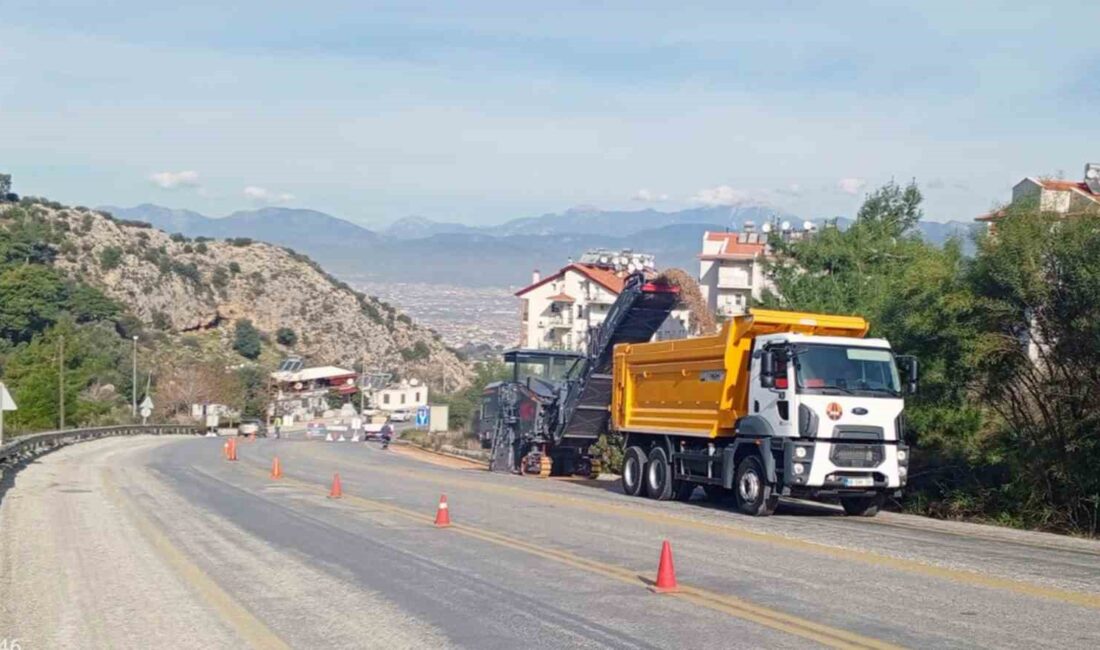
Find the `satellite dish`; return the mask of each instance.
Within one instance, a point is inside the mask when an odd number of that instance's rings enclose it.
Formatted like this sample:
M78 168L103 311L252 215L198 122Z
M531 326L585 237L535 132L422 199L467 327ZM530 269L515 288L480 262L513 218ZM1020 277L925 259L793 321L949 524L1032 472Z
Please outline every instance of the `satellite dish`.
M803 229L806 231L811 231L813 230L815 226L814 226L813 222L806 220L808 221L804 221L803 225Z
M781 230L785 232L790 231L791 227L791 225L789 221L783 221L781 224Z
M765 233L770 233L772 229L772 224L770 223L764 223L762 226L762 231Z

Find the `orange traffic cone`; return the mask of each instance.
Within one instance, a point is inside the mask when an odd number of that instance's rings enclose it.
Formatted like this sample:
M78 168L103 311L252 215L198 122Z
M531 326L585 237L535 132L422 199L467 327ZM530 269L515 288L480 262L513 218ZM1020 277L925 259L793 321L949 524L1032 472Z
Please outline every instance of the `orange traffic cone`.
M237 441L235 438L231 438L229 442L229 461L237 461Z
M273 460L270 476L273 479L278 479L282 478L282 474L281 465L278 457L276 456Z
M330 498L338 498L342 497L342 487L340 477L338 473L334 473L330 494L327 496Z
M447 527L451 525L446 494L442 494L440 499L434 524L437 527Z
M676 580L671 549L669 542L666 539L663 543L660 557L657 578L655 584L650 587L650 590L656 593L670 593L680 591Z
M223 444L223 455L227 461L229 460L230 454L229 449L230 443L227 439Z

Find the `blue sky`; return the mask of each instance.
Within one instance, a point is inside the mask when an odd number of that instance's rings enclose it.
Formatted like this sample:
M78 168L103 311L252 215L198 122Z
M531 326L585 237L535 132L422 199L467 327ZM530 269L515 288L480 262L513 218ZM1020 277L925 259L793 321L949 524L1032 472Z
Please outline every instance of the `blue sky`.
M125 0L88 2L0 0L0 169L13 173L17 191L88 205L153 202L217 215L265 204L316 208L374 227L408 215L486 224L584 205L622 209L675 209L697 205L760 201L808 218L854 213L865 191L892 178L921 182L932 220L969 219L1008 197L1010 185L1028 174L1079 177L1086 161L1100 161L1100 4L1011 2L838 2L604 3L521 3L213 2L161 3Z

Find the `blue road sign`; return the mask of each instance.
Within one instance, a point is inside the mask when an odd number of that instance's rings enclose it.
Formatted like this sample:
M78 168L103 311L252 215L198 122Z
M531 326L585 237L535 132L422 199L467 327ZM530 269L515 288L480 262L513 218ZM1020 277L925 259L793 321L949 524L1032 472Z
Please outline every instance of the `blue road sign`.
M417 408L415 419L415 423L417 427L424 427L429 425L430 411L427 406L421 406Z

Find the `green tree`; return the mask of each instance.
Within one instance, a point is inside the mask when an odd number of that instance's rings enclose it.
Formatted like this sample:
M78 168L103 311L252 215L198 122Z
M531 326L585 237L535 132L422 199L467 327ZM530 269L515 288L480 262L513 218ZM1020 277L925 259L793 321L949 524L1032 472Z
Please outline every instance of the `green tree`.
M449 419L448 425L451 430L468 432L477 415L481 399L485 386L493 382L503 380L511 376L506 365L499 361L487 361L474 364L475 377L473 382L465 389L441 397L439 401L448 405Z
M296 345L298 338L294 330L288 327L280 327L276 333L276 341L281 345L289 347Z
M61 349L59 338L64 335L65 393L67 424L71 426L87 424L120 404L120 390L89 392L95 385L129 389L128 356L125 344L108 324L77 326L71 319L64 319L56 325L35 336L31 341L14 349L5 361L4 378L19 406L19 410L6 415L6 422L16 430L29 431L55 428L59 420L59 381L58 356ZM105 399L104 394L114 396Z
M233 349L238 353L248 359L255 359L259 357L262 349L262 342L260 333L255 327L249 319L242 319L235 322Z
M66 286L59 274L51 268L34 264L14 267L0 273L0 336L17 342L30 340L34 335L57 321L65 306L67 295Z
M219 266L214 269L211 278L211 282L214 287L221 289L225 288L228 284L229 279L229 275L227 271L224 267Z
M266 416L268 404L270 399L267 374L263 369L253 366L249 366L237 370L236 378L240 386L240 395L239 406L242 416L262 418Z
M101 250L99 257L100 266L105 270L111 270L117 268L121 263L123 252L121 248L113 246L108 246Z
M981 400L999 417L990 446L990 465L979 496L1012 513L1025 525L1097 534L1100 521L1100 377L1100 212L1064 217L1041 213L1031 205L1010 209L993 234L980 238L971 280L983 303L983 338L974 359L975 371L983 376Z

